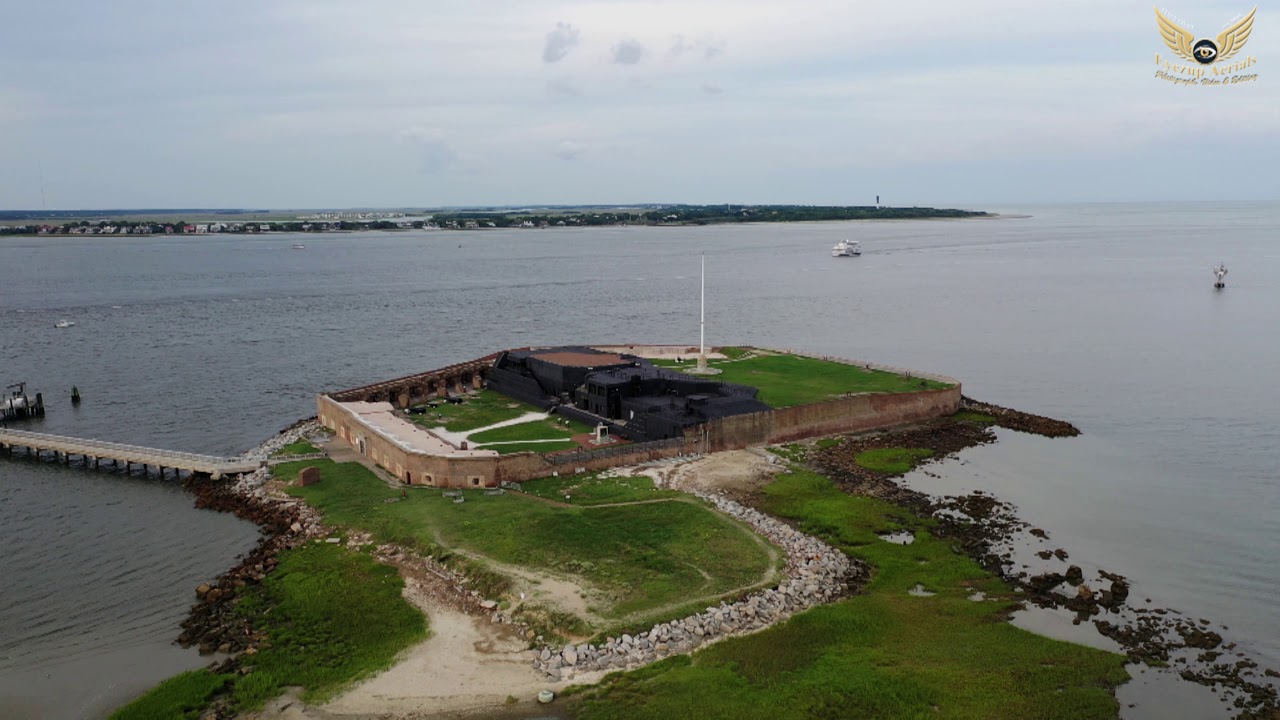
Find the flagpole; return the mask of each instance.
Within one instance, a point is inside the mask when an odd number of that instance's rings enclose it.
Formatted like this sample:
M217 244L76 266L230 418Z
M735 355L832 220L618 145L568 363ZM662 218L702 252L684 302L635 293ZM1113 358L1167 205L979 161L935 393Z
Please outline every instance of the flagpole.
M705 336L705 252L701 257L701 295L700 318L700 351L698 361L698 367L699 371L706 371Z

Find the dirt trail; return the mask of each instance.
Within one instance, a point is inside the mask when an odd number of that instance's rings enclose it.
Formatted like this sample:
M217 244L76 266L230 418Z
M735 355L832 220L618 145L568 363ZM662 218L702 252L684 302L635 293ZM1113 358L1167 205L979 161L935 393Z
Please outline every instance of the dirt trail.
M538 691L548 689L558 693L569 682L553 683L532 668L526 642L511 626L494 624L466 614L419 594L410 584L405 594L429 616L431 637L407 651L393 667L353 687L321 707L307 706L292 691L271 703L261 712L248 717L252 720L346 720L354 718L415 718L446 717L498 708L512 709L535 704ZM600 677L590 676L584 681L597 682ZM518 705L508 705L508 698L515 698Z
M694 460L673 465L658 465L631 470L631 474L647 476L653 479L656 485L685 491L720 492L730 496L754 492L770 482L782 468L771 460L772 456L762 450L753 448L712 454Z
M514 579L521 601L506 612L511 615L523 604L544 604L574 614L594 625L604 622L603 618L589 608L588 598L604 598L604 593L588 584L580 578L572 578L500 562L488 556L462 548L447 542L437 533L434 538L437 543L453 552L483 563L493 570Z

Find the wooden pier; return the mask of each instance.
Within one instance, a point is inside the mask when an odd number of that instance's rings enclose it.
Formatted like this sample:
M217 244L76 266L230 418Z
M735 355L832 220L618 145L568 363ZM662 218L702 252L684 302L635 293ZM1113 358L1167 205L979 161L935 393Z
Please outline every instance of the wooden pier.
M175 475L183 471L209 475L215 478L252 472L266 461L257 459L218 457L47 434L0 428L0 453L12 458L16 449L24 450L27 456L42 459L50 459L70 464L73 458L78 457L85 467L100 467L102 463L109 462L115 467L123 466L127 473L133 466L142 466L145 473L157 468L162 478L167 470L173 470Z

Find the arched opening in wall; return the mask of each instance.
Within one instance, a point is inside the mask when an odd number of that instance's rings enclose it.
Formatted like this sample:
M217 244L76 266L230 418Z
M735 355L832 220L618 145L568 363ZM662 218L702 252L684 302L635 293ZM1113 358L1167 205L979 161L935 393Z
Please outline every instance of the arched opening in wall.
M435 486L436 484L435 480L433 475L428 474L422 475L422 480L423 484L430 486Z
M412 475L411 471L405 471L404 480L405 484L413 485L412 479Z
M479 476L471 476L469 479L471 487L480 487L483 481L483 478Z
M358 441L358 450L361 455L367 455L366 448L366 444L364 438L360 438Z

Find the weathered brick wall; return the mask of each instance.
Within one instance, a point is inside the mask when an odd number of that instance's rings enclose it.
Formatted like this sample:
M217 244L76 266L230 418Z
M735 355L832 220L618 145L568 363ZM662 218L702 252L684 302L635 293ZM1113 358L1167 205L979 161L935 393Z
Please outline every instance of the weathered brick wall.
M585 457L567 464L551 462L540 454L530 453L480 457L444 457L411 452L373 432L330 397L322 394L317 399L319 421L357 450L361 438L365 443L365 455L403 481L441 487L493 487L502 482L515 482L562 473L570 473L580 467L593 471L698 452L716 452L834 434L882 429L934 419L960 410L961 385L951 378L825 356L821 359L875 369L882 369L955 384L950 388L893 394L865 394L846 396L819 403L718 419L687 432L684 444L656 448L637 445L635 451L599 457ZM425 379L441 376L461 377L460 370L481 372L497 358L497 354L442 370L344 392L340 399L363 399L372 392L405 391L421 385Z
M708 453L760 445L779 443L820 436L880 429L929 420L954 413L960 408L961 388L958 384L950 388L893 394L867 394L855 395L812 404L719 419L691 431L687 437Z
M841 433L865 431L930 420L959 411L961 400L961 388L958 384L950 388L926 390L909 393L857 395L814 404L781 409L774 412L774 427L769 442L777 443L810 437Z

